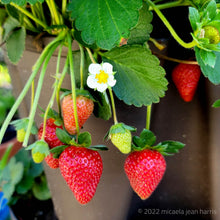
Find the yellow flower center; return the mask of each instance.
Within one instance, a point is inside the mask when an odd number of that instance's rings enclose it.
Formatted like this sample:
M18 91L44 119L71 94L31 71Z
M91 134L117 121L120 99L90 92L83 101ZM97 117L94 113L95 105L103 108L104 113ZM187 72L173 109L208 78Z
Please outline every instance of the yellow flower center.
M99 80L97 82L101 84L102 83L107 83L107 82L109 75L102 70L100 70L98 74L96 74L95 78Z

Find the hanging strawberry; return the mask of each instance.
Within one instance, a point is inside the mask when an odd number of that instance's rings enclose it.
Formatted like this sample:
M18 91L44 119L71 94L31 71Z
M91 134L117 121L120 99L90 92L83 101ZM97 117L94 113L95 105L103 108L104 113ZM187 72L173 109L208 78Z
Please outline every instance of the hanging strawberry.
M172 74L172 79L178 90L180 95L185 102L189 102L192 101L200 78L201 72L199 65L195 64L190 64L180 63L173 69Z
M184 147L184 144L174 141L165 141L158 144L154 146L156 139L155 135L150 131L145 129L141 132L140 137L136 136L133 137L133 146L132 144L133 151L128 156L125 161L124 168L126 174L130 182L130 184L133 189L138 195L142 199L144 200L150 197L150 196L155 190L162 179L166 169L166 162L163 155L171 155L178 152L182 148Z

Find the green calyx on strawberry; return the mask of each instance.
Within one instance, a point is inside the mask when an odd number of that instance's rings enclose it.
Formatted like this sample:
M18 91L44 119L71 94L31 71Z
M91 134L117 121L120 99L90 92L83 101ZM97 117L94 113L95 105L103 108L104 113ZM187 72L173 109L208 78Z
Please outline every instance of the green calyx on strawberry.
M23 142L26 134L27 126L28 128L29 119L27 118L23 118L21 119L15 120L10 123L10 124L14 126L16 131L17 131L17 139L19 142ZM31 130L31 134L32 134L36 135L38 131L36 124L34 123L32 126Z
M145 200L152 194L157 187L160 182L161 181L166 169L166 162L163 155L172 155L178 151L185 146L181 142L171 141L165 141L160 143L153 147L156 141L156 137L150 130L144 129L141 133L139 137L134 135L132 147L133 151L128 156L125 161L124 168L126 174L129 180L131 186L141 199Z
M26 150L31 150L32 156L33 159L35 163L41 163L45 158L47 156L50 154L49 147L47 143L43 140L39 140L35 142L27 147Z
M60 128L57 128L56 130L56 134L58 138L63 144L63 145L58 146L51 149L50 150L50 154L51 152L53 154L53 158L59 158L63 151L70 146L83 147L92 150L97 151L102 150L104 151L109 149L104 145L91 145L92 143L91 134L88 132L84 132L79 134L77 139L76 141L76 137L71 135L66 131Z
M131 131L135 131L137 130L133 127L126 125L123 123L118 123L116 124L111 126L111 127L106 136L107 137L109 138L114 145L115 146L124 154L126 154L130 153L131 149L132 138Z

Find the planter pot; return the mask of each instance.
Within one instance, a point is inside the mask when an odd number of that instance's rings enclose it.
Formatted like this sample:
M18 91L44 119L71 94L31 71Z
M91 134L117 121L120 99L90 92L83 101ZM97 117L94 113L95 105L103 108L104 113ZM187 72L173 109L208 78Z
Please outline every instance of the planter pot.
M60 220L80 219L84 220L95 219L124 219L127 213L130 201L132 195L132 191L123 170L123 164L126 156L121 154L113 146L109 146L109 152L100 152L104 162L104 169L103 174L97 189L97 192L94 198L88 205L84 206L79 205L60 173L59 169L55 170L50 169L47 165L44 166L49 186L57 215ZM32 45L33 38L29 37L26 43L27 50L24 53L22 58L17 65L13 65L6 60L12 79L13 89L16 97L23 88L26 81L29 76L33 66L39 56L39 53ZM91 117L84 128L92 133L93 141L92 145L99 144L107 144L103 142L103 138L113 122L112 121L106 122L104 120ZM50 95L52 91L51 75L55 72L57 57L53 56L48 66L48 72L45 78L41 98L39 105L44 108L45 108L49 100ZM19 109L19 117L27 117L30 107L29 108L30 98L30 94L28 94ZM62 86L64 88L70 88L70 80L67 76ZM36 122L38 126L41 123L43 119L39 116L40 110L36 115ZM139 121L145 115L145 111L143 111L142 115L138 113ZM65 56L62 59L61 69L65 60ZM118 110L118 114L123 111L125 110ZM122 121L126 122L123 118L119 116ZM115 201L114 197L117 197L117 204ZM126 120L130 119L125 114Z
M93 140L92 144L104 144L108 146L109 152L101 152L104 168L102 176L95 195L91 202L84 206L78 204L69 188L60 173L59 169L55 170L50 169L45 163L45 170L49 184L55 209L59 220L70 220L74 219L89 220L105 219L105 220L162 219L185 219L186 214L194 219L220 219L219 200L220 196L219 187L220 183L219 158L219 127L220 109L207 109L207 100L205 94L210 94L209 100L214 101L219 94L219 87L216 92L211 85L202 79L199 86L199 90L192 103L186 103L181 100L177 92L175 87L170 80L169 88L165 98L161 99L160 103L153 105L153 110L151 124L151 129L157 136L157 143L166 140L176 140L185 143L186 147L173 157L166 157L167 169L163 179L158 187L151 197L145 201L140 200L132 190L123 169L124 161L127 155L123 155L109 142L104 142L103 138L113 122L98 119L93 116L85 123L84 130L91 132ZM33 65L40 54L30 48L24 54L18 65L14 65L8 64L14 87L16 93L19 93L31 71ZM116 105L118 120L126 124L137 127L137 133L138 135L145 126L146 107L136 108L131 106L127 106L117 99ZM47 94L51 94L52 90L49 75L53 74L55 70L56 57L52 57L43 89L40 104L43 108L48 104L48 98ZM19 110L20 117L27 117L29 109L28 104L30 100L28 96ZM67 88L70 86L68 78L64 83L63 87ZM37 123L40 124L42 119L37 115ZM168 70L167 79L171 78Z

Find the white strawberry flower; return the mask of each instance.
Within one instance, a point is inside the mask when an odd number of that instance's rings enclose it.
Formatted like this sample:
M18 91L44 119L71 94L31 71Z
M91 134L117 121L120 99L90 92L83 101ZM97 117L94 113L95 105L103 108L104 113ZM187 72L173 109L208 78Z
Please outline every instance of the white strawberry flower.
M104 62L105 63L97 64L93 64L95 63L90 64L89 69L89 75L87 79L87 83L88 87L93 88L91 89L96 89L100 92L104 92L108 87L113 87L116 83L116 79L115 81L114 76L115 72L113 72L113 67L110 63Z

